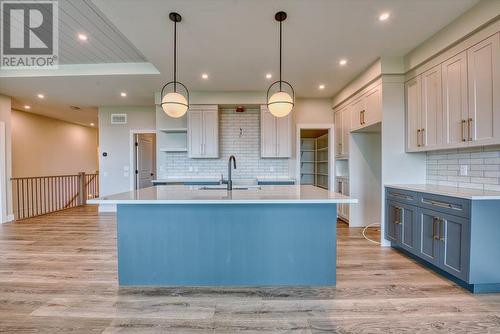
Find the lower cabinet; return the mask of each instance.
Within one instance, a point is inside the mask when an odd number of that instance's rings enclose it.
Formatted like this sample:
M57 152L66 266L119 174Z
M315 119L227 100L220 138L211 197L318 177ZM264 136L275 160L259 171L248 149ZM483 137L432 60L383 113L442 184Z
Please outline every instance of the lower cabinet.
M388 222L386 230L386 238L396 243L401 247L411 252L417 251L420 239L419 228L417 217L417 211L415 207L393 201L387 201L388 218Z

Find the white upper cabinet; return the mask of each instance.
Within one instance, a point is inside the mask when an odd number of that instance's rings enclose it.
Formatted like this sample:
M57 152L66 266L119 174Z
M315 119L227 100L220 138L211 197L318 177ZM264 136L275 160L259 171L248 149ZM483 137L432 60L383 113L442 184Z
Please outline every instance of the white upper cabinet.
M365 120L364 122L366 111L366 107L365 109L366 103L365 104L366 100L363 95L361 96L350 105L350 112L351 110L350 117L351 117L350 128L354 131L355 131L365 126Z
M334 113L334 118L335 140L335 157L339 157L342 156L343 138L344 140L343 134L343 130L342 112L339 110Z
M363 116L364 120L365 126L368 126L382 121L382 87L383 86L379 85L374 88L368 91L365 96L366 101L365 104L366 110Z
M421 130L420 131L420 146L430 149L442 146L442 129L443 125L442 102L442 92L441 65L438 65L422 74L421 83L422 95L422 99L420 119Z
M292 129L291 114L284 117L277 118L270 113L266 106L262 105L261 108L261 158L291 158L291 133Z
M349 153L349 139L351 124L351 118L350 111L351 106L347 106L339 110L334 113L335 131L335 156L339 158L344 158L348 157Z
M405 87L407 122L407 151L410 152L500 144L500 33L496 33L453 56L406 82Z
M468 127L467 140L482 145L495 144L500 142L500 73L499 65L500 57L500 49L499 32L489 38L475 45L467 50L468 66L469 115L467 122Z
M188 112L188 153L190 158L218 158L219 153L218 126L218 106L194 106Z
M465 51L453 57L442 63L442 83L443 105L443 121L444 125L443 138L443 144L447 147L461 147L467 145L467 121L468 117L467 76L467 56Z
M405 84L406 106L406 114L407 124L406 135L407 151L415 151L420 148L421 136L420 134L421 130L420 123L421 125L420 117L421 111L421 77L420 75L410 80Z

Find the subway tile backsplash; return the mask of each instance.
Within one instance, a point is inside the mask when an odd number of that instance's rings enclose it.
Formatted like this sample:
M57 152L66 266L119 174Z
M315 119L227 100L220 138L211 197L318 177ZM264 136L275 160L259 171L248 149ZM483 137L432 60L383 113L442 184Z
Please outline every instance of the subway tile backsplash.
M228 159L231 154L235 155L237 162L237 169L233 171L233 178L281 177L289 177L289 159L260 159L260 110L247 110L243 113L237 113L232 109L224 109L219 111L219 147L220 159L189 159L187 153L171 153L159 152L158 160L159 166L159 178L208 177L214 177L219 178L222 173L226 179Z
M427 154L427 182L433 184L490 190L500 191L500 146L491 146L487 147L481 147L457 149L429 152ZM467 166L468 172L466 176L460 174L460 166Z

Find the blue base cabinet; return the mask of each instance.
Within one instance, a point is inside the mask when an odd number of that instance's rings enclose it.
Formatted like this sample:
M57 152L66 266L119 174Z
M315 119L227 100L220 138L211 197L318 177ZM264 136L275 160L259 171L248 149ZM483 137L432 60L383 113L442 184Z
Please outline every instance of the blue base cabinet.
M385 238L391 241L391 246L403 251L473 292L500 292L500 201L490 200L472 201L444 196L386 188L386 209Z

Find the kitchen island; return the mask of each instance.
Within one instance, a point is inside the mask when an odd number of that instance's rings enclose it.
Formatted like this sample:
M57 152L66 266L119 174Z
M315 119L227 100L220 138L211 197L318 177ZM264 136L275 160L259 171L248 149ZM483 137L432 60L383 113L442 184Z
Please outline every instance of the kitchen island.
M333 286L336 282L336 223L338 203L356 203L356 200L313 186L279 186L235 187L231 192L219 186L157 186L96 199L88 202L92 204L117 204L117 231L119 284L130 286L225 286L244 285L249 286L290 285Z

